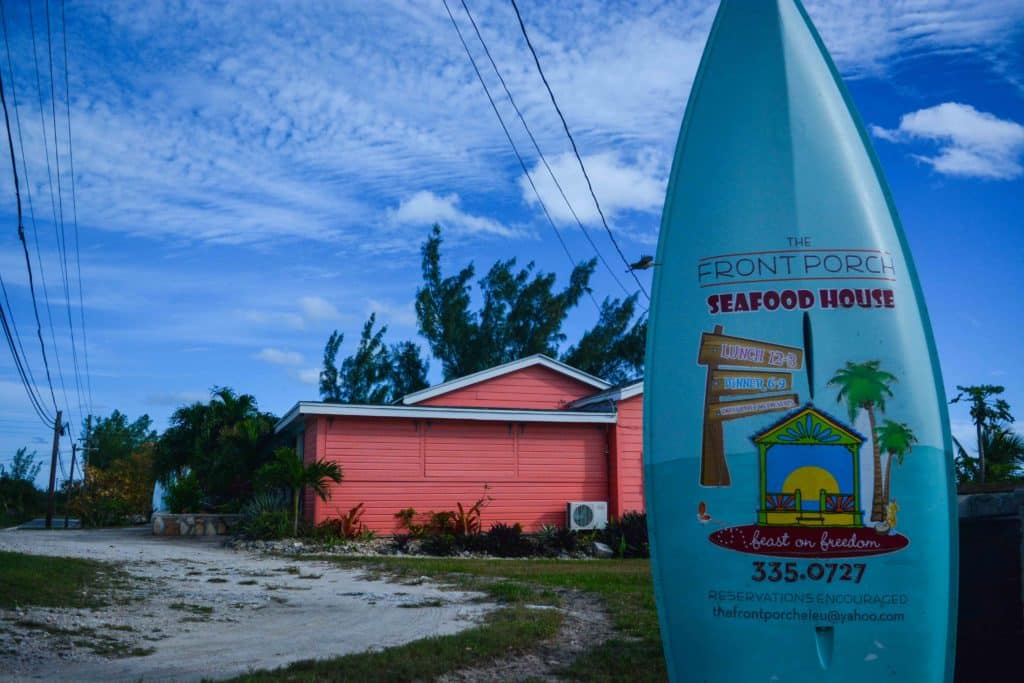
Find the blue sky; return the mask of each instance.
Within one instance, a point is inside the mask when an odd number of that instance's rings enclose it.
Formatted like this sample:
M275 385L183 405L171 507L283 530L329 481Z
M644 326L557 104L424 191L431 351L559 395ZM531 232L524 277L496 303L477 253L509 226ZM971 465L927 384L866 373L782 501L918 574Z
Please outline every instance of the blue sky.
M333 328L345 332L347 354L369 312L389 325L389 340L417 339L412 300L419 278L419 247L433 222L442 223L449 270L474 260L480 269L511 255L565 278L571 268L525 181L440 2L390 0L368 3L67 2L71 118L83 293L93 413L150 414L160 430L177 405L206 397L215 384L254 394L263 408L281 414L297 400L317 399L316 378L324 343ZM859 2L807 1L807 8L846 80L892 187L927 299L947 384L1005 384L1006 396L1024 422L1024 371L1020 362L1024 280L1024 5L1017 0L923 0ZM692 81L715 9L714 2L522 2L522 12L617 238L630 258L653 252L673 147ZM53 341L43 308L44 339L61 360L67 400L55 375L58 400L76 421L89 402L82 372L83 408L79 408L41 125L55 167L44 5L32 4L43 88L41 121L27 4L5 5L14 79L1 52L8 99L16 93L30 190L53 320ZM467 2L509 86L579 214L621 281L626 281L571 157L570 150L506 2ZM0 267L36 379L42 371L16 223L10 171L0 174ZM30 409L6 349L0 356L0 463L22 445L47 453L50 438ZM71 215L59 2L51 8L63 209ZM549 180L538 174L537 183L576 260L594 255ZM538 161L506 100L498 104L531 169ZM596 310L585 299L566 325L571 342L596 319ZM599 269L592 283L597 299L623 294L607 271ZM81 342L77 285L72 279L71 302L76 341ZM955 434L970 435L966 410L952 412ZM468 40L473 32L457 3L451 3Z

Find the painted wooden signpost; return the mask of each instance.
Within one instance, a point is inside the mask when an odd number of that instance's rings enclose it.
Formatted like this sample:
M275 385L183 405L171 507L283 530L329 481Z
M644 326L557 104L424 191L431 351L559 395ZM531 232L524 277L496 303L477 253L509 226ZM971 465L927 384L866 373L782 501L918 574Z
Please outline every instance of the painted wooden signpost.
M661 226L648 338L645 402L645 484L657 602L670 677L677 681L940 681L952 679L956 598L956 534L949 430L942 385L924 303L899 221L866 134L811 22L797 0L724 0L719 8L690 97L673 164Z
M724 336L722 325L716 325L713 333L702 335L697 363L709 366L705 395L706 414L703 429L700 483L705 486L729 486L731 481L725 454L722 422L764 413L792 410L798 406L798 398L796 394L763 398L748 398L736 401L723 401L729 395L781 391L792 388L792 375L783 373L739 372L719 369L729 365L745 367L800 369L803 355L800 349L775 345L761 341Z

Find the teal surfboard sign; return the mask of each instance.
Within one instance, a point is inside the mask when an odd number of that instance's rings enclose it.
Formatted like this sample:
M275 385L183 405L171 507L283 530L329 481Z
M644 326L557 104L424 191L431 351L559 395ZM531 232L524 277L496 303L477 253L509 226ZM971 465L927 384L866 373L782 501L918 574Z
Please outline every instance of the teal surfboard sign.
M942 382L922 293L894 205L868 138L831 60L803 8L796 0L722 0L690 95L672 167L659 238L647 347L644 468L654 581L667 666L673 681L948 681L952 679L956 608L956 520L951 441Z

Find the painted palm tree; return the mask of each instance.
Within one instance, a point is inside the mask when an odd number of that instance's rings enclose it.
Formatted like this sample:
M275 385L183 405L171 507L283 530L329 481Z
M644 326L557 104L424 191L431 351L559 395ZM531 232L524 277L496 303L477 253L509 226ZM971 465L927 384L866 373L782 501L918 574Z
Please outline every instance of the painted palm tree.
M307 486L324 502L331 496L328 482L341 483L343 476L339 464L320 459L305 465L294 448L285 447L276 450L272 461L265 464L259 471L259 478L269 484L287 488L292 492L293 512L293 533L298 533L299 501L303 491Z
M881 449L888 454L884 484L883 500L891 501L891 477L893 460L895 459L898 465L902 466L905 456L911 451L913 444L917 442L917 438L910 427L906 424L886 419L875 431L875 439Z
M880 361L874 360L860 363L847 362L828 382L829 386L839 387L837 402L846 402L851 421L855 419L859 410L864 410L868 416L872 438L873 452L874 480L870 521L881 523L885 519L881 451L878 439L874 437L876 426L875 408L884 412L886 397L892 397L891 385L896 382L896 377L890 373L880 369Z

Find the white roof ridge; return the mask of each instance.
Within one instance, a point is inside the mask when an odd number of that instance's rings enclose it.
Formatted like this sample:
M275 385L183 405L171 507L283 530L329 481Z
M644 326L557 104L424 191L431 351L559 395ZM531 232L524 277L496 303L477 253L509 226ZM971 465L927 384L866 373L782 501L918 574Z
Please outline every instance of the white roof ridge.
M303 401L295 404L275 425L275 433L281 432L303 415L347 416L358 417L382 417L424 419L456 419L480 421L544 422L551 423L596 423L609 424L617 422L617 415L613 412L590 412L559 409L548 410L508 408L456 408L432 406L378 405L329 403Z
M401 403L405 405L413 405L422 401L514 372L529 367L540 365L603 391L611 386L608 382L591 374L584 372L546 355L539 353L499 365L408 394L402 397Z

